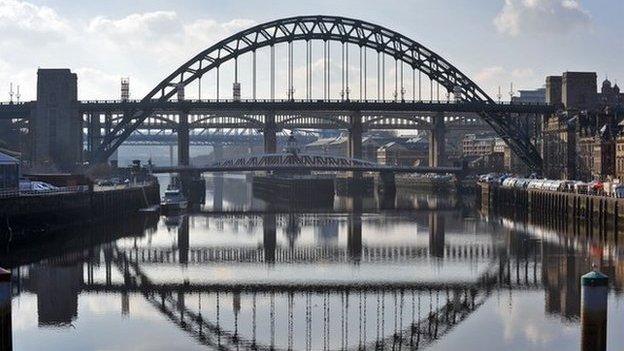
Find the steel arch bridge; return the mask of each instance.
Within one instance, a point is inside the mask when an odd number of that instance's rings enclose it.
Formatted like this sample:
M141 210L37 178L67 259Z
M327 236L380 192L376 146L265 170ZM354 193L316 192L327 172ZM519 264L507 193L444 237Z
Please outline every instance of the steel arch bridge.
M275 128L275 122L266 117L281 102L275 102L275 67L274 48L276 44L288 43L288 103L294 102L293 87L293 41L306 41L306 100L301 103L316 105L317 101L312 100L312 71L311 56L312 41L324 41L324 74L323 100L318 102L326 104L330 103L331 82L329 65L330 55L330 42L342 43L343 61L346 46L347 62L349 44L358 46L360 51L370 49L385 57L393 58L397 69L400 61L401 79L400 101L404 101L403 68L405 64L420 75L424 74L430 81L432 96L434 81L437 86L438 98L440 87L462 104L471 105L473 110L502 137L514 152L530 166L537 169L541 168L541 158L536 148L531 144L527 132L512 119L504 115L505 109L496 104L479 86L444 58L415 41L395 31L364 21L341 17L320 15L285 18L258 25L230 36L201 52L177 69L156 86L131 110L103 138L92 157L95 161L104 161L153 113L157 105L167 102L183 91L184 87L198 81L201 88L201 77L215 70L218 78L219 67L226 62L235 61L235 83L238 82L238 57L249 52L253 55L253 82L254 101L249 103L264 112L264 123L257 126L269 131ZM271 47L271 101L256 101L256 50ZM367 107L365 96L363 105L344 103L345 99L349 102L349 74L343 72L341 101L336 104L341 109L347 108L354 112L330 123L338 126L361 131L361 122L360 110ZM395 68L395 102L399 101L398 72ZM245 116L231 117L232 122L254 122ZM230 104L246 105L235 98ZM360 80L363 73L360 66ZM322 120L328 117L316 117ZM383 106L375 108L387 109Z

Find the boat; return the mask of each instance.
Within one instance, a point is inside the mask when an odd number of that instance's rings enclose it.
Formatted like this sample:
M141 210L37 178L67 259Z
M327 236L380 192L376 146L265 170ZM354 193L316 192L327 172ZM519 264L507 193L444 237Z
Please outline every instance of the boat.
M172 188L166 190L163 198L161 204L161 210L167 212L171 212L185 210L188 206L188 202L185 196L181 193L179 189Z

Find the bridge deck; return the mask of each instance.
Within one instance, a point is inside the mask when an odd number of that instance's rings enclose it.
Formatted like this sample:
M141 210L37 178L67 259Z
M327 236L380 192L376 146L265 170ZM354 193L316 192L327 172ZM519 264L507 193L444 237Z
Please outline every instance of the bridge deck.
M262 112L271 111L387 111L406 112L425 111L438 112L491 113L546 114L556 112L557 107L552 105L532 103L499 103L469 102L437 101L418 101L370 100L363 101L325 100L274 100L262 99L237 101L225 99L218 100L189 100L179 101L171 100L167 101L151 100L147 101L135 100L124 101L118 100L105 100L79 101L78 105L81 112L118 112L143 110L176 112L183 111L241 110ZM17 118L28 118L35 101L21 103L0 103L0 119Z

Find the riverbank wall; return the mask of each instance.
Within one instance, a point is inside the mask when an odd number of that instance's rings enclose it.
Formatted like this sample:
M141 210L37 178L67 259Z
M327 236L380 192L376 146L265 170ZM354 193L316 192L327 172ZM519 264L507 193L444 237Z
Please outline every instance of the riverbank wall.
M512 188L489 184L479 184L477 194L477 205L483 214L499 215L518 220L541 225L576 234L583 234L593 237L617 242L619 233L624 231L624 199L601 196L542 190Z
M51 231L61 228L90 221L111 219L125 217L141 209L158 204L160 200L159 186L158 182L151 182L145 185L92 190L59 192L37 195L21 196L17 195L0 199L0 242L32 238L33 234Z

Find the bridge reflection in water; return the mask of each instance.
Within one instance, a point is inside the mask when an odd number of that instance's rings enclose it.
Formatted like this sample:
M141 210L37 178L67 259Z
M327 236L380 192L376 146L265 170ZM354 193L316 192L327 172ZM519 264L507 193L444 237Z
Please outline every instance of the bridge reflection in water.
M197 344L224 350L317 349L420 349L442 340L495 296L514 291L544 291L545 312L573 321L579 318L580 290L577 277L589 270L588 246L510 223L480 221L459 211L421 210L412 212L288 213L211 214L203 213L162 219L156 228L92 246L90 238L63 254L21 251L19 260L13 261L14 284L14 314L29 313L19 307L35 295L39 328L79 325L84 318L78 302L88 296L114 296L124 318L153 313ZM613 278L616 289L622 285L617 256L613 252L602 260L602 269ZM354 208L363 208L356 200Z

